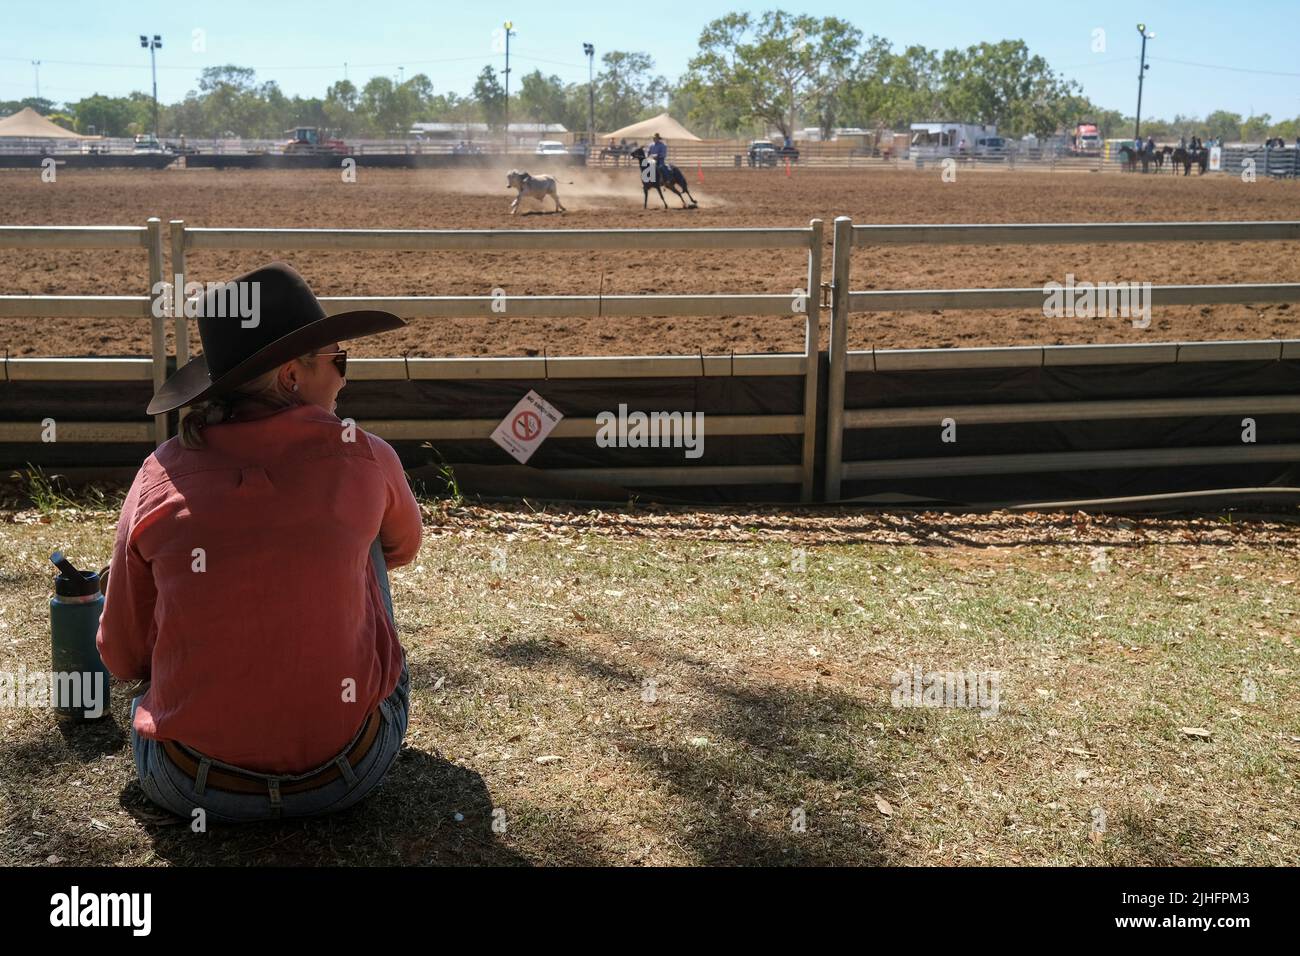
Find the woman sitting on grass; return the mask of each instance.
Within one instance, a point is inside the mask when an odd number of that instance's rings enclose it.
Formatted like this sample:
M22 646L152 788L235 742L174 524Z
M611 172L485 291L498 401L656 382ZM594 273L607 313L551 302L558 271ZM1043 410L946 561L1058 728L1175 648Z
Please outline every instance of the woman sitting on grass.
M239 277L223 293L210 291L198 322L205 355L185 365L160 388L147 409L152 415L191 405L180 432L146 459L130 489L119 521L98 640L101 657L116 679L151 682L132 706L132 744L141 786L152 802L188 818L201 807L209 820L232 822L333 812L354 804L380 783L398 753L407 725L409 678L392 616L385 566L411 563L422 540L420 512L395 452L387 443L334 416L337 395L346 382L346 356L338 342L405 325L391 313L367 311L327 316L301 275L278 263ZM253 315L222 316L229 302L251 302Z

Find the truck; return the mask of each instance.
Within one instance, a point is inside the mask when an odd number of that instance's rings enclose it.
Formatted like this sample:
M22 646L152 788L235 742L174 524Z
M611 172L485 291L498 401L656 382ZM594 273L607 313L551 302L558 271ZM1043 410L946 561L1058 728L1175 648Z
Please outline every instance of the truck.
M1102 151L1102 140L1097 124L1090 122L1083 122L1075 126L1070 134L1070 153L1079 156L1100 156Z
M943 121L911 123L911 151L914 156L928 156L969 155L973 153L977 141L997 137L997 127L992 124L974 124Z
M285 131L290 139L282 145L282 151L286 154L326 154L347 155L348 148L345 142L336 138L330 138L315 127L304 126Z

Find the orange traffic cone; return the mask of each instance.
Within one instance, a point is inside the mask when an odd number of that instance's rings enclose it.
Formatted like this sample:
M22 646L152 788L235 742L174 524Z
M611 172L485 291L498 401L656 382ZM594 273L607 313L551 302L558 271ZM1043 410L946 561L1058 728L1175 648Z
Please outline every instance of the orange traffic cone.
M791 176L791 162L789 158L787 158L786 165L786 176L789 177Z
M704 179L704 175L702 169L702 162L697 161L697 182L703 183Z

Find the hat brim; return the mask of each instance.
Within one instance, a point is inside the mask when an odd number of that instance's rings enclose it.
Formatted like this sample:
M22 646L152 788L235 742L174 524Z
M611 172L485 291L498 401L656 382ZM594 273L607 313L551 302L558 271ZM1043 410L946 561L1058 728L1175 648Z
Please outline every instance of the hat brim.
M374 310L359 310L330 315L301 327L261 349L216 379L211 376L205 356L199 356L182 367L166 380L153 397L145 411L150 415L161 414L216 395L224 394L292 359L325 345L404 327L406 323L393 313Z

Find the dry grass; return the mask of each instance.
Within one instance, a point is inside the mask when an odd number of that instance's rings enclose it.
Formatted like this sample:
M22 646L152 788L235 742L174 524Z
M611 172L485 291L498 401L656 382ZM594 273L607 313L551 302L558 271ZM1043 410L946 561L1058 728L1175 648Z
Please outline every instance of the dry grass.
M438 505L429 508L429 535L417 563L392 575L399 624L412 666L413 708L408 744L385 787L360 807L334 818L195 833L149 808L134 781L120 687L111 719L94 728L61 728L48 712L0 712L0 863L160 864L713 863L1171 865L1291 863L1300 856L1295 784L1300 761L1300 695L1296 695L1296 533L1288 524L1014 517L874 516L851 512L545 512ZM12 513L0 514L0 669L48 667L47 554L58 545L91 567L110 553L112 513ZM1000 672L1000 711L988 720L972 710L891 707L892 674L913 668ZM492 810L504 811L505 833L492 832Z

